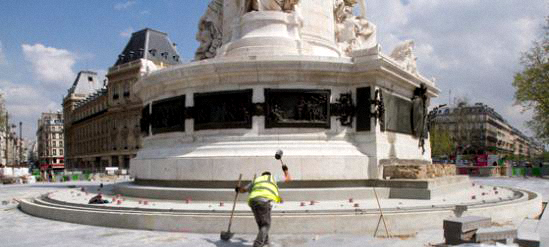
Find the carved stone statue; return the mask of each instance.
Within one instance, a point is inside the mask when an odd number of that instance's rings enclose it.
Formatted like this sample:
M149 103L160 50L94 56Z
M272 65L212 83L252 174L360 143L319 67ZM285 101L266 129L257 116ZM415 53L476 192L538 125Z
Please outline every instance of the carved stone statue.
M410 40L406 40L397 46L392 52L390 56L392 58L397 62L401 64L404 68L404 69L413 74L418 74L417 69L416 61L417 59L415 55L413 50L415 46L414 41Z
M427 88L423 82L419 87L414 90L414 95L412 98L412 110L411 115L412 127L412 131L415 137L419 139L419 148L420 146L425 153L425 140L428 136L428 118L427 109L428 105L427 100Z
M351 56L352 51L355 50L369 48L375 46L377 42L376 37L376 27L366 19L366 6L364 0L360 0L361 16L355 16L353 13L353 9L357 2L357 0L335 0L334 12L334 16L336 24L335 30L336 40L341 50L343 50L347 56Z
M210 3L206 12L201 18L199 22L199 31L196 35L196 39L200 42L200 47L196 50L195 55L195 60L201 60L215 57L217 53L217 49L222 46L222 41L223 5L223 0L212 0Z
M245 12L258 11L279 11L290 12L294 10L296 5L299 3L299 0L246 0L245 3Z

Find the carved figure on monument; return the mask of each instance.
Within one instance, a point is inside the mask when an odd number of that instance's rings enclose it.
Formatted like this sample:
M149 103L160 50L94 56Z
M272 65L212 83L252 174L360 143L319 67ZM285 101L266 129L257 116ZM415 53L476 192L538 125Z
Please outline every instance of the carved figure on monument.
M223 4L223 0L212 0L210 3L206 12L201 18L199 22L199 30L196 35L196 39L200 42L200 46L195 53L195 60L201 60L215 57L217 53L217 49L222 46L222 42Z
M347 56L351 56L353 50L365 49L373 47L377 44L376 31L376 27L366 19L366 6L364 0L360 0L361 16L355 16L353 13L353 9L357 2L357 0L335 0L334 11L334 16L336 24L335 29L336 41L341 49Z
M258 11L279 11L290 12L295 10L295 5L299 4L299 0L245 0L245 12Z
M427 125L428 125L427 102L427 89L426 85L422 83L419 88L414 89L414 95L412 98L412 105L413 103L412 110L412 130L415 137L419 139L419 145L422 149L423 153L425 152L425 139L427 139L428 134L428 130Z
M415 45L414 41L410 40L406 40L397 46L392 52L390 56L392 58L402 66L407 71L413 74L418 74L417 69L416 61L417 59L415 55L413 50L414 50Z

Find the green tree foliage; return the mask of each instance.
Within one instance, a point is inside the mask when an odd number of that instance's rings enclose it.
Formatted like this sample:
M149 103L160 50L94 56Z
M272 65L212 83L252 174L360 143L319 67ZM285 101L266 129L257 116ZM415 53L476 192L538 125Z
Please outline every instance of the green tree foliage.
M542 39L533 43L533 47L522 55L521 63L524 67L523 71L515 75L513 85L516 89L515 96L516 103L529 110L533 110L533 118L527 122L528 127L534 132L537 138L547 144L549 144L549 17L546 17L546 23L544 29L544 35Z
M430 130L430 138L431 150L432 156L443 156L452 154L455 148L450 135L449 131L439 128L434 128Z

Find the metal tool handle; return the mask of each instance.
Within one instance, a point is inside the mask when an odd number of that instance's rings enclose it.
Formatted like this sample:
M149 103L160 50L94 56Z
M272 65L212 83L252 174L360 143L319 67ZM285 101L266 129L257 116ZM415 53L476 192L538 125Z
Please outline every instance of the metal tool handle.
M237 200L238 198L239 192L237 191L235 196L233 205L232 209L229 223L228 228L228 232L230 232L231 224L232 226L232 221L236 205ZM237 187L240 187L242 177L242 173L241 175L240 173L237 185Z

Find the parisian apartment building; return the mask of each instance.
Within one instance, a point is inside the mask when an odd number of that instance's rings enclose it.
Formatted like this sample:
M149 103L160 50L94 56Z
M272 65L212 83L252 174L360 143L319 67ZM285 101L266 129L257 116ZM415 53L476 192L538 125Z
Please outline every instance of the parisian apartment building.
M132 93L132 87L139 78L151 69L159 69L180 63L178 54L174 45L165 33L147 28L134 33L112 67L108 69L106 80L100 81L96 72L89 71L81 71L78 75L63 101L63 106L66 147L65 164L67 169L94 172L102 172L107 167L117 167L121 169L129 169L130 159L134 157L142 144L140 119L143 107L142 102L137 96Z
M18 166L22 166L26 165L28 155L27 154L26 141L22 137L17 135L16 130L16 125L12 125L8 126L1 126L4 128L0 128L0 168L5 166L9 167Z
M436 130L447 131L456 148L460 149L460 153L467 154L483 154L487 153L505 155L512 155L526 157L535 157L541 155L544 150L544 146L532 138L528 137L519 130L511 125L498 113L492 108L482 103L476 103L473 105L462 104L458 106L451 107L445 106L432 111L433 117L431 128Z
M41 171L51 173L49 172L63 171L65 167L64 162L65 149L64 146L64 124L63 114L60 112L50 113L42 113L37 126L38 126L36 134L37 140L38 158L40 169Z

